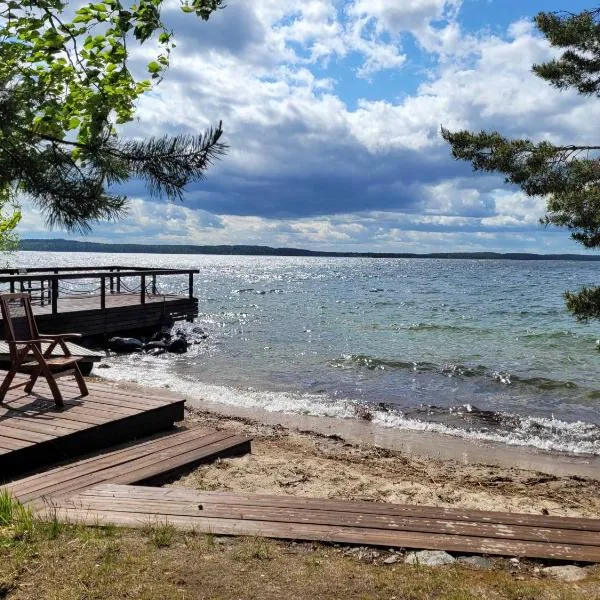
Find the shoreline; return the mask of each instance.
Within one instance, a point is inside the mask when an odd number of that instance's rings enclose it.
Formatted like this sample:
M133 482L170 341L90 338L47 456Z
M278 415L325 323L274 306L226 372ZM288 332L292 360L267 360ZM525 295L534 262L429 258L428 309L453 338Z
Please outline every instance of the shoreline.
M186 407L213 414L220 417L241 419L273 427L282 427L291 431L341 439L350 443L389 450L420 458L453 462L464 465L486 465L504 468L514 468L562 477L574 476L600 480L600 456L571 454L564 452L542 450L531 446L516 446L494 442L453 436L434 431L417 431L384 427L366 420L293 414L268 410L258 407L244 407L210 401L180 393L164 387L154 387L126 381L99 377L104 382L111 383L117 387L158 390L168 395L186 398Z
M600 456L587 456L540 450L533 447L516 446L452 436L437 432L417 431L384 427L364 420L291 414L271 411L260 408L246 408L216 403L189 397L186 401L190 407L227 417L237 417L273 426L281 426L293 431L338 437L351 443L376 447L435 460L445 460L468 464L482 464L540 472L560 476L579 476L600 480Z

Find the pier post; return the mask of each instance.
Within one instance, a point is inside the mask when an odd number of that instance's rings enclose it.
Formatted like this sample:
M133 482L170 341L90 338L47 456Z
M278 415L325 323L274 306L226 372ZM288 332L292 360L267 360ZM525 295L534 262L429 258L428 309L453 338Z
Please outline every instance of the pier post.
M52 288L52 295L51 299L52 305L52 315L56 315L58 311L57 309L58 293L58 278L56 277L51 280Z
M145 305L146 301L146 277L145 275L141 275L141 293L140 291L141 296L140 297L142 306L143 305Z
M189 272L189 281L188 285L189 287L189 298L193 300L194 286L194 276L193 272Z
M102 276L104 277L101 277L101 290L100 288L101 293L100 297L101 301L101 309L104 310L106 309L106 277Z
M156 275L153 275L152 278L152 293L155 297L157 294L157 279Z

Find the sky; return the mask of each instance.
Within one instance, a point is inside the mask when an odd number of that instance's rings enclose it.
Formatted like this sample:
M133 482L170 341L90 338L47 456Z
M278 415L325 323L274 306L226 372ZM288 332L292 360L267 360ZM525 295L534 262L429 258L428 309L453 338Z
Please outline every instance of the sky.
M26 203L19 233L22 238L47 237L158 244L250 244L344 251L419 252L499 251L510 252L584 252L564 230L550 230L538 224L546 206L543 198L529 198L497 176L474 174L469 164L454 161L439 129L497 130L509 136L573 143L597 143L597 129L588 124L600 122L600 102L569 91L557 91L532 74L531 67L556 55L532 24L532 17L541 10L582 10L592 5L576 0L231 0L206 23L179 10L179 0L166 0L162 18L173 29L177 42L169 70L161 84L139 102L137 117L122 133L132 136L201 131L223 120L228 154L208 171L206 180L190 187L181 203L149 198L142 185L132 181L124 190L131 199L129 216L116 223L97 223L86 238L46 228L39 214ZM138 69L152 57L152 47L132 48L131 68Z

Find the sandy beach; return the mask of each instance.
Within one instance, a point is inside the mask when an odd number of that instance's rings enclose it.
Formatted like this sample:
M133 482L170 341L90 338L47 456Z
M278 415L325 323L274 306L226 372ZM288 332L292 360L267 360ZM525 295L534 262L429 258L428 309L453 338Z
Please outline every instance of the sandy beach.
M199 467L170 484L200 489L377 501L568 516L600 517L600 471L596 457L582 457L533 452L529 449L475 445L464 440L397 430L394 435L379 439L380 444L372 443L377 437L370 426L353 420L304 419L284 414L242 410L227 406L204 403L198 398L187 398L186 425L200 424L217 429L226 429L253 435L252 454L238 458L223 459ZM383 445L396 439L395 448ZM118 387L139 387L121 383ZM422 447L414 442L421 437Z

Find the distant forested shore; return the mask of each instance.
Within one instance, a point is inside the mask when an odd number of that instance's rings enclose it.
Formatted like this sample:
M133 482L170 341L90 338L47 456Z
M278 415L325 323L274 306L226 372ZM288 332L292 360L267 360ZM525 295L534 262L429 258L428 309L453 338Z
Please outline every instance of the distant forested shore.
M280 256L392 258L425 258L448 259L496 259L519 260L557 260L600 261L600 255L566 254L499 253L491 252L410 253L342 252L317 251L295 248L278 248L266 246L244 245L180 245L101 243L60 239L21 239L18 248L23 251L71 252L128 253L174 254L235 255Z

